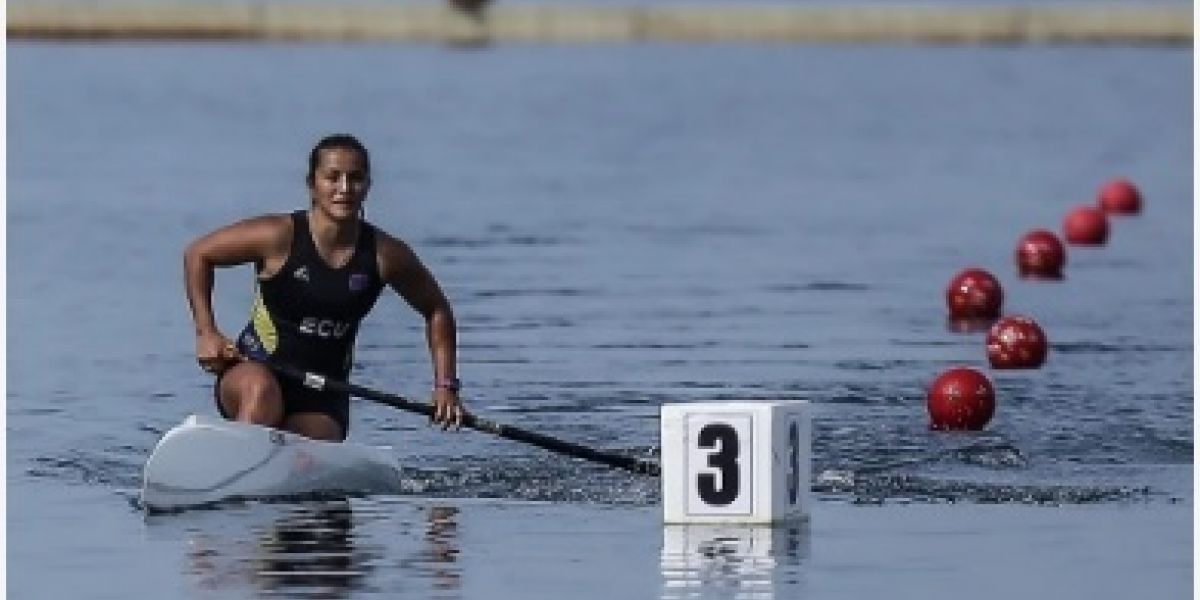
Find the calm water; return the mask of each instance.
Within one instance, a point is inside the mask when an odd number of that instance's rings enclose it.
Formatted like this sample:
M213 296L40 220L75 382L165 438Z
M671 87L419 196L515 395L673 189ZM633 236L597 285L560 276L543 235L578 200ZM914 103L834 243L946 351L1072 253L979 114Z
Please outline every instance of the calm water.
M887 48L735 46L514 46L475 51L410 46L14 45L8 47L7 357L8 589L13 598L427 598L956 597L969 585L979 597L1183 597L1190 592L1193 435L1192 95L1190 50L1101 48ZM253 504L149 518L133 505L143 460L159 436L189 412L212 412L209 383L196 367L180 272L182 247L193 237L236 218L304 206L303 163L313 141L330 131L355 131L372 149L376 171L368 218L413 243L455 302L470 406L485 416L616 451L657 455L659 404L720 399L807 399L814 402L814 520L802 529L663 528L656 484L477 434L432 432L417 418L357 403L350 435L360 442L395 445L417 489L413 494L328 502ZM1000 397L997 416L982 434L942 435L926 431L923 386L950 364L986 367L981 334L952 334L944 322L943 289L955 271L974 264L992 269L1006 286L1006 310L1036 317L1052 341L1049 362L1038 371L991 373ZM1031 227L1057 228L1065 211L1117 174L1137 180L1146 196L1146 214L1117 221L1108 247L1070 252L1067 280L1057 283L1021 282L1010 263L1014 241ZM428 386L429 369L419 320L394 297L384 297L360 336L358 383L417 396ZM222 272L217 289L218 318L228 333L248 315L250 274Z

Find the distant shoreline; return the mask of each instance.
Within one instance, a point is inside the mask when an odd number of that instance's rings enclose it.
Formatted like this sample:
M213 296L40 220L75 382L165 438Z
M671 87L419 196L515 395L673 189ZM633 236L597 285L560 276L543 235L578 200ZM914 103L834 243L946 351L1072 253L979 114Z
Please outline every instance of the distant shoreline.
M646 6L605 6L601 4L526 4L500 1L481 19L470 18L441 4L297 4L281 2L249 4L154 4L147 3L63 4L8 4L7 33L9 40L33 39L90 41L148 40L179 41L196 40L460 43L620 43L654 41L693 43L730 42L894 44L1029 44L1192 45L1193 19L1191 6L1130 4L1010 6L874 5L810 6L748 5L744 3Z

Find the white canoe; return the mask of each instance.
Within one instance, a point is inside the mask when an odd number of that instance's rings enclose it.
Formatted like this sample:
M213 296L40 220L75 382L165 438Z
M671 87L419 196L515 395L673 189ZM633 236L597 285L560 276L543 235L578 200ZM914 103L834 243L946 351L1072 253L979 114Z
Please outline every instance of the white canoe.
M399 462L389 448L368 446L347 442L339 443L318 441L270 428L212 417L192 415L164 435L145 464L141 499L144 506L153 510L173 509L206 504L232 498L256 498L335 493L361 493L399 491L401 483Z

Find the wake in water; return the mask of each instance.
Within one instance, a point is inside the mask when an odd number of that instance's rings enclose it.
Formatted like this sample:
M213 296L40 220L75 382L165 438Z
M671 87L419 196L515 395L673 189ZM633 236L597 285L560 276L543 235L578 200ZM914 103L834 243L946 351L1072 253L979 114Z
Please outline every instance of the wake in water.
M844 471L829 470L818 474L813 490L822 499L847 499L856 504L879 504L891 502L954 503L960 502L1037 504L1056 505L1139 500L1149 500L1153 493L1149 487L1040 485L1003 484L967 481L942 480L916 475L857 475Z
M1030 459L1016 447L1003 442L989 441L942 449L889 462L878 456L859 456L861 463L852 467L815 464L812 491L818 500L869 504L889 502L946 503L1088 504L1102 502L1151 501L1158 497L1174 501L1163 492L1144 485L1121 485L1085 483L1040 483L1029 469ZM638 476L576 460L541 453L501 457L450 457L406 459L401 486L387 495L433 498L504 499L523 501L562 502L635 506L650 506L660 503L661 484L657 477ZM125 448L127 456L73 451L61 456L37 458L26 472L27 476L118 488L135 506L141 466L131 448ZM655 461L654 449L644 448L626 451Z

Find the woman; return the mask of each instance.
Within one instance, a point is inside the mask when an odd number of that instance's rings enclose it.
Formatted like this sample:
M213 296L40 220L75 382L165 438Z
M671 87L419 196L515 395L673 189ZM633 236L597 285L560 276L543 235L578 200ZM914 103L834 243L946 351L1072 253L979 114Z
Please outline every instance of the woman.
M351 369L354 341L361 321L371 308L386 283L424 317L434 373L434 421L446 427L460 425L464 412L458 397L459 384L456 374L456 327L451 307L435 279L407 245L363 220L363 206L371 183L368 151L355 137L340 134L323 138L311 151L306 179L311 203L307 211L259 216L224 227L194 241L185 252L185 276L187 295L195 324L197 361L204 370L217 375L216 396L219 412L227 418L283 429L316 439L342 441L348 432L349 398L344 394L313 390L289 378L281 378L262 363L268 359L343 380ZM225 267L253 262L256 270L256 292L251 319L234 344L217 327L211 301L215 267Z

